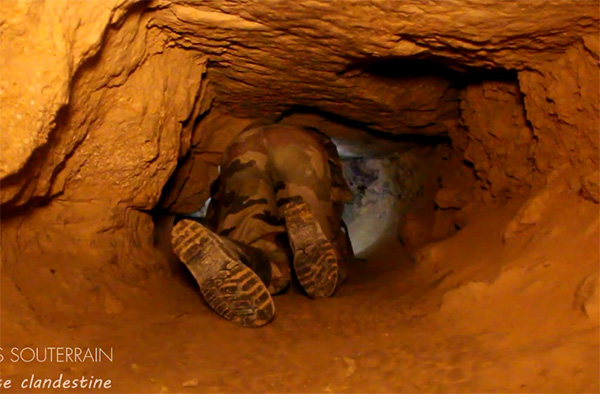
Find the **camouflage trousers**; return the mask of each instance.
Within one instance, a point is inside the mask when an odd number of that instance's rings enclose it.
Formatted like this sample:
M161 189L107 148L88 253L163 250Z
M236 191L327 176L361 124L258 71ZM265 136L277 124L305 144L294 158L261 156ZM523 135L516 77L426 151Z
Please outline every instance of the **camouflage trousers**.
M207 215L207 224L211 230L238 243L259 249L266 254L271 264L271 279L268 284L270 293L275 294L286 288L291 279L291 263L292 255L286 232L283 208L287 202L300 199L307 203L327 238L334 243L340 257L341 277L345 276L347 255L351 250L347 236L341 231L341 219L344 203L353 197L342 175L340 159L335 146L328 137L315 130L286 126L274 125L250 129L243 132L231 143L224 154L218 181L211 189L211 201Z

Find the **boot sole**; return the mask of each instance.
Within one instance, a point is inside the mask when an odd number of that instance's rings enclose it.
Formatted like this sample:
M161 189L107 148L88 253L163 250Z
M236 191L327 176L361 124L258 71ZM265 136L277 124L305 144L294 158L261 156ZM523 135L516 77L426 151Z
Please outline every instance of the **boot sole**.
M293 264L296 275L301 285L310 298L323 298L330 297L334 292L336 288L339 270L338 265L338 258L334 246L326 237L308 205L304 202L290 202L284 207L284 212L288 234L294 255Z
M219 237L197 222L190 220L181 220L174 227L172 231L172 244L174 251L179 258L187 267L198 283L202 294L209 306L222 317L235 323L247 327L259 327L268 323L273 319L275 312L274 303L266 287L259 277L226 249Z

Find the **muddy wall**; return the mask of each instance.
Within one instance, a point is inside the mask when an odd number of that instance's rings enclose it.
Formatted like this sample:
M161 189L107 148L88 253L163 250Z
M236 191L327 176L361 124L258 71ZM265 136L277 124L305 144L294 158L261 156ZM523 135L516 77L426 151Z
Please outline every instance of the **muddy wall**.
M17 276L41 264L36 257L62 245L61 253L74 256L91 270L103 266L134 277L161 267L162 256L153 249L151 217L146 213L158 204L165 186L178 166L193 160L198 161L170 180L180 192L189 178L195 190L185 189L189 201L204 197L224 145L240 127L256 118L274 119L293 106L309 106L359 123L374 131L395 134L450 135L457 153L456 165L471 167L478 186L472 197L487 200L541 187L552 170L567 164L586 176L598 165L598 6L592 1L508 1L489 4L468 0L423 4L419 1L368 3L359 1L273 2L185 2L105 0L102 5L75 0L68 2L2 2L0 47L1 53L1 143L2 267ZM462 73L510 70L516 78L457 86L442 76L448 71ZM177 193L161 197L166 207L187 204Z

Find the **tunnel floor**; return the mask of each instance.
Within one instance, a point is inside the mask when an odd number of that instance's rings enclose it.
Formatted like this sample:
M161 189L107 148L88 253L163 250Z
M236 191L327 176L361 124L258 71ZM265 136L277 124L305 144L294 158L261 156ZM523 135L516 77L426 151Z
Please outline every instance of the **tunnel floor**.
M67 379L84 375L111 379L115 387L107 392L428 392L577 392L598 389L598 328L572 310L564 311L557 306L573 284L567 282L567 291L547 278L560 278L571 267L560 263L565 255L580 262L583 271L587 261L597 261L597 215L590 204L569 205L569 214L553 220L555 229L519 248L520 263L511 270L497 230L515 211L515 205L487 212L442 245L447 253L447 267L424 269L410 260L399 243L389 241L372 251L367 261L355 263L349 281L330 299L314 301L294 292L275 297L276 319L261 329L248 329L231 324L210 311L193 285L182 277L155 276L142 286L126 288L117 295L132 302L96 323L51 330L31 320L26 323L3 319L2 335L15 341L35 338L37 343L114 348L114 362L63 365L54 363L3 364L3 376L18 380L35 373L36 377L55 377L62 373ZM592 230L568 239L563 236L583 224ZM3 300L13 299L8 288L3 286ZM510 301L515 292L520 296L519 304ZM529 281L529 273L534 273L537 279ZM83 309L89 300L79 300ZM462 250L470 251L462 259ZM486 259L485 264L472 265Z

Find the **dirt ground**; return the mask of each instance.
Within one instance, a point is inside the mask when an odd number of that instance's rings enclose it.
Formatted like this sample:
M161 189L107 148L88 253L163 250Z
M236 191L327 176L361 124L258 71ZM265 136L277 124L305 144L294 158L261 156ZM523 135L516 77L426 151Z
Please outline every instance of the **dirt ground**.
M11 347L69 346L113 348L113 362L94 363L12 363L5 359L2 363L2 380L11 379L14 387L1 392L113 392L117 393L274 392L593 392L599 392L599 340L597 307L598 239L598 206L566 194L551 204L552 213L514 242L503 243L501 233L523 201L477 211L467 226L448 240L427 247L412 261L397 242L389 242L354 266L351 277L332 299L313 301L293 291L275 298L277 319L262 329L245 329L224 321L206 307L190 277L157 275L143 285L115 285L115 293L104 302L105 313L80 325L58 321L51 324L39 322L8 276L2 276L2 345L5 355ZM41 378L76 378L85 376L112 380L111 390L37 390L13 388L33 374ZM82 311L90 300L75 299Z

